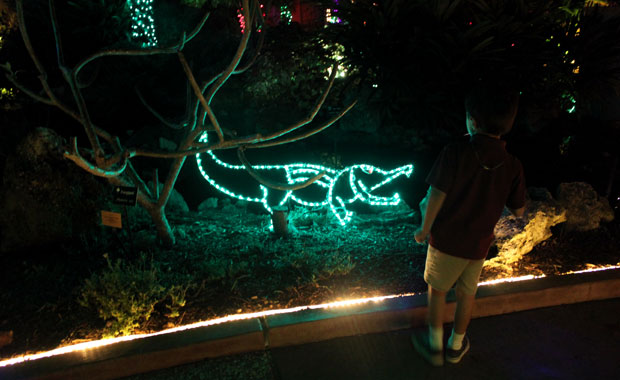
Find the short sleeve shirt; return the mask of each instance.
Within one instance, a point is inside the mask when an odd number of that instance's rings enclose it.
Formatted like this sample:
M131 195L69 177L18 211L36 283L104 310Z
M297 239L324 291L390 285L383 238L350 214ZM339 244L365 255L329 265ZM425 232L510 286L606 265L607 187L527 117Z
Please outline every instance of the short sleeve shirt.
M494 238L493 230L505 206L516 210L524 206L526 189L523 168L519 160L506 151L504 141L483 135L473 135L469 141L447 145L441 152L426 179L427 184L447 194L445 200L431 228L430 243L434 248L451 255L473 260L484 259Z

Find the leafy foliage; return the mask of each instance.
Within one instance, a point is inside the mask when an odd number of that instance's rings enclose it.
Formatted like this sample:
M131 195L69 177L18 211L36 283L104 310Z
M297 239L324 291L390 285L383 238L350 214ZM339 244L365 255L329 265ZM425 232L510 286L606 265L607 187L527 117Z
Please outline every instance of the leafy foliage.
M347 61L358 69L359 80L363 83L377 86L374 99L385 109L385 115L415 127L452 129L455 121L462 119L462 98L470 84L482 77L491 77L516 83L523 93L546 97L556 97L571 87L574 80L570 62L565 59L565 47L546 42L551 36L572 38L570 31L583 6L583 1L565 1L562 8L550 1L518 1L484 0L466 1L386 0L382 1L360 0L352 4L341 2L338 16L346 22L326 28L329 40L336 41L344 46Z
M166 315L171 318L179 316L179 309L185 305L185 296L186 288L177 285L167 288L163 286L157 274L157 270L152 264L147 267L145 256L141 257L141 262L137 264L126 263L119 259L113 263L106 253L107 269L100 273L93 274L83 285L78 302L82 306L95 309L101 318L109 322L103 335L108 336L127 335L132 333L135 328L148 321L157 304L164 301L168 301L165 306L169 311Z
M304 31L295 24L288 26L282 25L267 31L266 41L259 59L252 69L252 75L248 80L244 88L246 96L249 96L259 104L278 102L285 102L289 99L295 99L300 108L308 108L315 102L323 88L328 70L333 64L332 53L334 49L329 47L320 37L310 32Z

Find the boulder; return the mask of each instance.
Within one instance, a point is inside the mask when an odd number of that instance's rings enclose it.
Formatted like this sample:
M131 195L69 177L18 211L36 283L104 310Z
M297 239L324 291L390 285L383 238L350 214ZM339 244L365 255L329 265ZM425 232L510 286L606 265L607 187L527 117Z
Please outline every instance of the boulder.
M166 212L179 213L189 213L189 208L185 200L181 194L177 190L173 188L171 192L167 203L165 207ZM153 189L153 182L148 182L147 186L151 189ZM160 194L163 188L163 184L161 183L158 185L159 189Z
M0 348L9 345L13 343L13 331L0 331Z
M546 240L552 236L551 227L566 221L566 209L552 197L549 191L543 188L530 188L524 216L520 218L514 217L506 210L498 222L494 231L496 238L495 244L498 250L497 256L485 262L485 267L496 269L508 274L512 273L512 265L520 260L524 255L528 253L538 244Z
M201 202L198 207L198 211L202 212L207 210L216 209L218 206L218 198L212 197L210 197Z
M599 228L601 222L611 222L614 218L614 212L607 199L599 195L590 184L582 182L573 182L571 183L561 183L558 187L556 193L556 197L558 201L566 210L566 229L576 231L587 231Z
M26 136L16 147L15 151L7 157L0 189L0 252L15 251L29 247L44 246L76 239L97 237L100 232L100 211L106 203L105 194L110 193L108 185L78 167L74 163L63 158L63 138L51 130L46 128L37 128Z
M146 209L137 204L136 206L127 208L129 220L132 229L140 230L144 228L148 229L152 227L152 219L146 210ZM170 194L170 196L165 208L166 215L171 214L185 214L189 213L189 208L182 195L177 190L173 188ZM149 189L153 190L153 183L149 181L147 185ZM161 193L164 185L160 183L158 187Z

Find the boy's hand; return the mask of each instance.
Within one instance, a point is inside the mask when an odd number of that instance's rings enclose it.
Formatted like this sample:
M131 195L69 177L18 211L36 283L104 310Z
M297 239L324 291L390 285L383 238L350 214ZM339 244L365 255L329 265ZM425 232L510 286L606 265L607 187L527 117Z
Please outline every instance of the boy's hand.
M421 226L414 232L414 236L417 243L422 244L426 242L429 233L428 231L424 231Z

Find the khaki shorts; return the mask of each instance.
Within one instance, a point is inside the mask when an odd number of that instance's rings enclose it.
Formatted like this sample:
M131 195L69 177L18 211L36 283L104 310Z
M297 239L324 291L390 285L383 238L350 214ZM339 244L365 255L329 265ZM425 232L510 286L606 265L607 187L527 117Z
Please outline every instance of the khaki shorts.
M456 288L468 295L475 295L479 278L484 264L484 259L476 260L470 260L450 255L442 252L436 249L429 244L427 254L424 275L424 279L426 283L436 290L447 292L456 282Z

